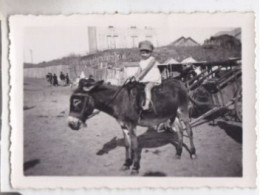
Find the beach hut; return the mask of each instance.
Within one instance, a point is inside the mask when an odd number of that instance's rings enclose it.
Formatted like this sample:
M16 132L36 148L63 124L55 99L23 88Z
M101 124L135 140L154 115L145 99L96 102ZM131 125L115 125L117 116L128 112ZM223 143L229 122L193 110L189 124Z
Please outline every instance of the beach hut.
M165 79L171 77L176 77L180 75L180 72L175 71L174 66L175 64L176 66L181 63L176 60L172 58L169 58L161 64L158 65L160 66L164 66L166 67L162 69L161 74L163 79Z
M193 64L197 62L194 58L190 57L189 57L185 59L181 62L184 64L189 65L195 65ZM195 72L197 75L201 74L202 70L200 66L193 66L193 68Z
M173 64L178 64L181 63L176 60L172 58L168 58L165 62L163 62L164 65Z
M191 57L189 57L185 59L180 63L184 64L188 64L186 65L191 64L198 62L194 59L194 58L190 56Z

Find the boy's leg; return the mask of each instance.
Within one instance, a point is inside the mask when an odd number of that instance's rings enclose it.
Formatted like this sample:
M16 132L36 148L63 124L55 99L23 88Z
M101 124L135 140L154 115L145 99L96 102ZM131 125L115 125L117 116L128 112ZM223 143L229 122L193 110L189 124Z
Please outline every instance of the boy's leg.
M156 83L150 82L146 84L145 89L145 96L146 100L145 101L145 105L143 106L143 110L148 110L149 108L149 107L151 100L151 91L152 87L156 85Z

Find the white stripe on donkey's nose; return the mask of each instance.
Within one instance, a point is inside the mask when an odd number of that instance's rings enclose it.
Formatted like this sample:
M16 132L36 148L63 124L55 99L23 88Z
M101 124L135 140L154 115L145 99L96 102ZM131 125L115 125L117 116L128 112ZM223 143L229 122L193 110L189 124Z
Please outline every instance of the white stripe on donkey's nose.
M68 119L68 123L74 123L79 122L81 121L77 118L72 116L69 116Z
M68 119L68 123L78 123L78 122L82 125L84 126L82 127L87 127L87 124L83 122L77 118L72 116L69 116Z

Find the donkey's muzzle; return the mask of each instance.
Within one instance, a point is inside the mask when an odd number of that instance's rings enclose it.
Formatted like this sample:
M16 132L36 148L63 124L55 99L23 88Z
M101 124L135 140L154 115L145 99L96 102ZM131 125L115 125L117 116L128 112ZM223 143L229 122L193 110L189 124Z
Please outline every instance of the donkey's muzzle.
M81 121L79 119L69 116L68 121L68 126L73 130L79 130L81 126Z

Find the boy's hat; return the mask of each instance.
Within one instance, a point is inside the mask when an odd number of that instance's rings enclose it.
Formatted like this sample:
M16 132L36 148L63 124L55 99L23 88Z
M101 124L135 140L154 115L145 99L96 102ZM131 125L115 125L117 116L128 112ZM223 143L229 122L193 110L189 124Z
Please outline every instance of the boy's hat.
M138 47L140 51L141 50L144 50L153 51L154 47L152 43L151 42L146 40L147 41L144 41L140 42Z

